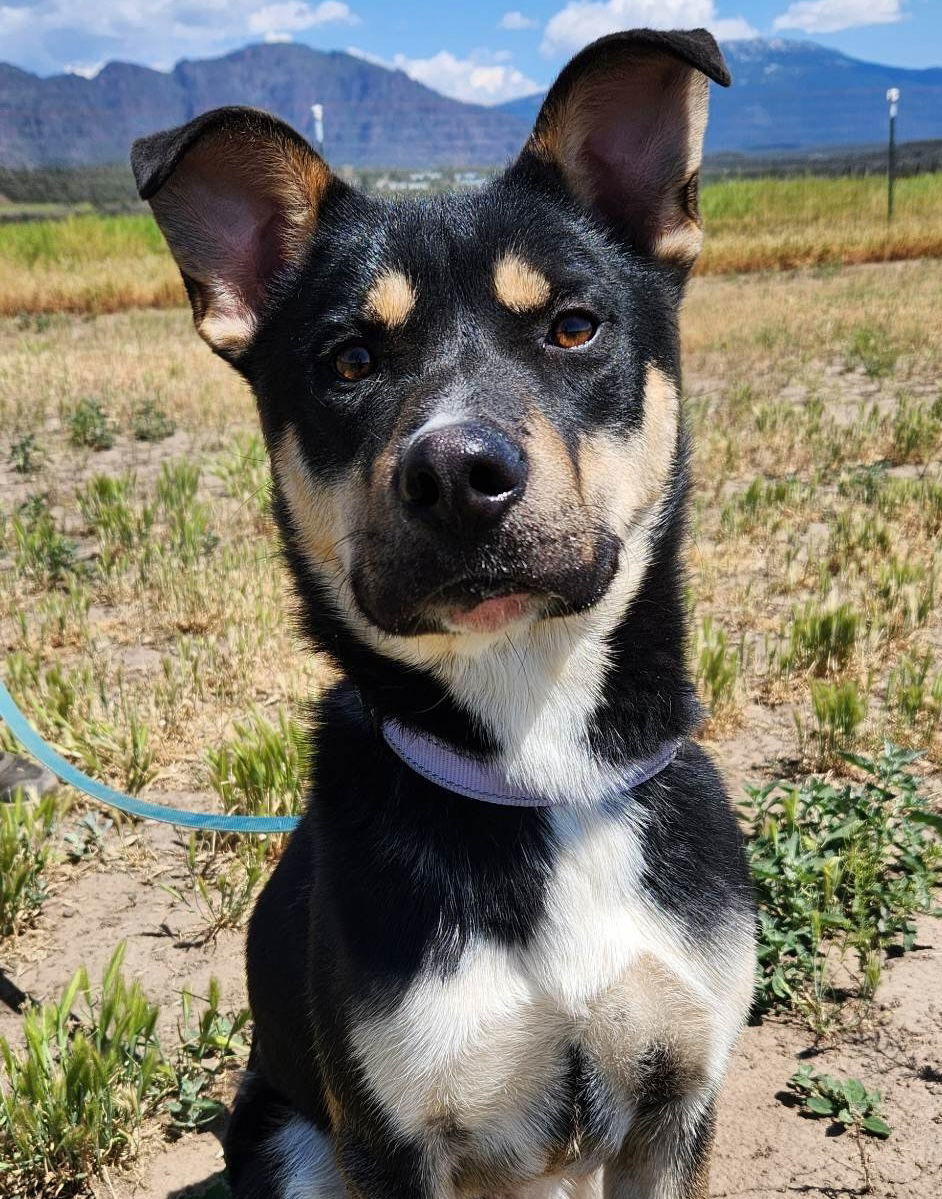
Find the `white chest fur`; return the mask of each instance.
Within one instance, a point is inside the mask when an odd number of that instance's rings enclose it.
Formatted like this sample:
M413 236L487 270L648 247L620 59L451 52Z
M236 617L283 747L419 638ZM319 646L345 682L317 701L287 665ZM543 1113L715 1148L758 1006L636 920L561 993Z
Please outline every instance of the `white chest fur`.
M716 1084L748 1004L752 972L751 931L742 927L717 930L716 943L693 952L672 920L645 895L640 883L643 867L640 830L632 818L595 809L560 807L551 813L559 849L547 893L545 914L527 948L507 948L483 940L470 945L453 974L421 973L391 1014L365 1014L354 1033L354 1048L375 1096L396 1127L407 1136L427 1136L436 1129L461 1128L463 1143L486 1151L511 1144L527 1175L537 1177L547 1168L545 1131L539 1128L540 1096L560 1085L569 1065L567 1046L578 1046L622 1099L623 1136L632 1119L631 1089L642 1053L653 1046L667 1047L705 1091Z

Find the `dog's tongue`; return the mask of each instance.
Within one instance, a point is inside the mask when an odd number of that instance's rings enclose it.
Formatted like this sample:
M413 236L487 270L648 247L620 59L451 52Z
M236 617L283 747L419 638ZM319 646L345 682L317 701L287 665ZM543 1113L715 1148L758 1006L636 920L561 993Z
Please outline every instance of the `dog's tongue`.
M485 600L469 610L452 613L449 622L470 632L486 633L495 632L521 618L527 610L532 598L528 593L515 593L508 595Z

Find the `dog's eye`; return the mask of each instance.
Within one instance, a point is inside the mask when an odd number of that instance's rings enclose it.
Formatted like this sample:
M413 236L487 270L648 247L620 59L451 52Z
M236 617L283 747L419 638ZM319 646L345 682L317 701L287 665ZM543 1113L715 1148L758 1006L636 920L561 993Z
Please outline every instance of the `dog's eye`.
M364 379L372 372L374 365L373 356L365 345L358 343L351 343L340 349L336 354L333 361L334 368L338 375L346 381L358 381Z
M556 319L550 329L550 342L557 347L569 349L581 346L592 340L598 328L597 322L585 312L572 311L563 314Z

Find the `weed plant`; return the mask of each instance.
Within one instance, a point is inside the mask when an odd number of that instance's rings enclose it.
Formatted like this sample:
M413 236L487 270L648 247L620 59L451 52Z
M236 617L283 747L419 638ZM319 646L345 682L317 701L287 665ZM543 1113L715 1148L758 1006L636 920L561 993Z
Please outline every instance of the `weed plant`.
M112 423L98 400L84 397L78 401L67 415L66 422L68 427L70 440L73 446L98 451L110 449L114 444L114 431Z
M933 891L942 881L942 817L930 810L920 792L918 779L910 768L920 755L887 745L878 760L849 756L848 761L867 775L862 783L835 784L814 776L797 785L781 782L750 790L750 801L742 806L753 831L747 847L759 911L759 976L756 1006L759 1013L778 1008L798 1011L818 1030L827 1025L837 1000L834 966L836 958L851 970L861 998L873 995L888 950L910 950L914 941L916 916L933 910Z

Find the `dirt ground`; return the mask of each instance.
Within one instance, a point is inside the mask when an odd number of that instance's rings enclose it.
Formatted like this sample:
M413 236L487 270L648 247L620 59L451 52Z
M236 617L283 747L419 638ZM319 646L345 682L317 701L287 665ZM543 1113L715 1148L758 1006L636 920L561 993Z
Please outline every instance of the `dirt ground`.
M883 460L896 404L929 403L939 392L940 346L923 335L942 298L942 263L780 279L701 281L694 290L688 327L686 388L700 439L691 565L700 608L720 618L732 639L742 637L738 681L705 734L737 800L745 786L808 768L795 715L808 719L807 685L797 678L785 690L763 673L763 647L818 584L817 553L828 528L813 506L839 501L829 472ZM771 1195L936 1199L942 1192L942 921L922 919L914 951L889 961L872 1012L860 1026L818 1043L804 1025L770 1019L743 1032L722 1098L711 1188L714 1199L757 1199ZM54 512L90 559L97 553L75 512L71 488L93 475L134 468L140 487L150 486L164 460L208 460L253 420L247 396L192 338L185 313L144 313L66 322L49 330L0 326L0 379L43 395L44 410L30 420L49 447L47 476ZM98 851L53 869L51 892L34 927L0 943L0 1034L18 1043L22 1022L6 1001L18 990L38 1000L57 996L79 964L96 980L119 942L127 942L125 970L161 1008L165 1031L172 1038L180 989L201 994L215 975L227 1010L243 1005L242 931L225 929L209 941L179 835L171 827L126 824L111 830ZM199 594L219 597L219 610L203 614L195 650L206 669L225 673L227 688L205 699L178 680L187 720L153 736L157 776L144 794L168 803L209 810L219 803L206 784L204 752L250 706L297 706L318 675L288 629L288 611L257 512L205 470L200 486L223 546L237 546L242 558L202 561L194 577ZM89 632L51 644L15 630L22 584L0 570L0 617L7 650L74 663L94 654L158 729L150 702L167 656L176 661L183 598L136 592L118 575L88 609ZM145 1129L140 1157L127 1173L113 1173L95 1185L98 1199L173 1199L202 1193L222 1168L218 1138L212 1131L168 1142L156 1122ZM174 437L144 447L121 434L112 450L76 457L62 447L62 394L108 393L113 385L128 406L137 394L158 392L179 426ZM802 1060L830 1073L855 1076L883 1094L891 1138L857 1140L795 1110L785 1084ZM760 474L773 476L783 466L817 472L813 501L786 514L798 550L787 555L772 526L729 535L720 530L721 504ZM921 625L899 631L884 611L882 627L846 668L873 691L865 735L871 749L890 726L884 683L902 650L940 650L942 623L937 602ZM829 346L846 343L855 322L872 322L903 293L916 298L897 317L900 363L892 379L875 379L837 359ZM865 606L876 591L876 566L868 560L842 578L853 601ZM940 446L886 468L902 478L939 475ZM35 485L12 471L0 461L0 503L11 511ZM935 559L932 540L903 509L893 543L907 537L926 563ZM791 424L791 412L804 416L823 395L831 427ZM0 426L23 429L21 407L0 390ZM262 611L271 625L244 646L232 629L248 628ZM938 750L925 766L930 794L939 794ZM821 318L803 345L804 308ZM747 436L736 427L759 413ZM766 440L760 417L779 431ZM107 781L122 785L117 765Z

